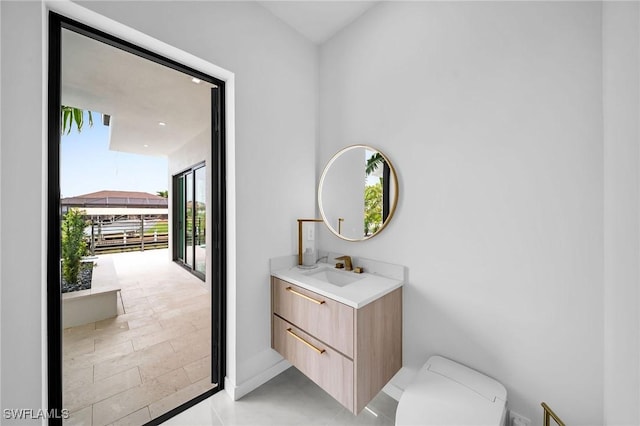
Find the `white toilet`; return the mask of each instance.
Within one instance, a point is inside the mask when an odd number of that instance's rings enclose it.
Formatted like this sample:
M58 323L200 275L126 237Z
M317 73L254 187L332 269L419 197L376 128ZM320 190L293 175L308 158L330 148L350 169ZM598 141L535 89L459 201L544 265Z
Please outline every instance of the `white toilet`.
M441 426L452 425L461 426L466 425L501 426L505 423L507 394L505 387L495 380L472 369L440 356L432 356L420 370L414 380L407 387L401 397L396 412L396 426Z

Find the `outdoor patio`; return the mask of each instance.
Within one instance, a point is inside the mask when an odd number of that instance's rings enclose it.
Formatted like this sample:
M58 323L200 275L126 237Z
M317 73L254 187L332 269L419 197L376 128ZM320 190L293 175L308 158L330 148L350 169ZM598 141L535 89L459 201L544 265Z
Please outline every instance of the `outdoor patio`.
M65 421L65 425L140 425L168 411L211 388L210 378L211 324L210 317L211 297L203 282L170 260L168 249L102 255L98 257L96 271L100 269L101 261L105 266L112 263L120 290L118 298L118 317L65 329L63 333L63 382L64 386L63 407L70 411L70 418Z

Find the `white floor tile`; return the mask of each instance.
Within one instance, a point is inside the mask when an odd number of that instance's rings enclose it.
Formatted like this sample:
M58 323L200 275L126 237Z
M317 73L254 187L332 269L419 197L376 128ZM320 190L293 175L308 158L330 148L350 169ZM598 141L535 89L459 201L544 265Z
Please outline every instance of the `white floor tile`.
M171 426L221 425L226 426L236 425L257 426L316 425L355 425L364 426L368 425L393 426L395 421L396 401L382 393L373 400L370 406L377 416L365 409L357 416L353 415L314 383L294 368L290 368L265 384L237 401L232 401L224 391L220 392L164 423Z

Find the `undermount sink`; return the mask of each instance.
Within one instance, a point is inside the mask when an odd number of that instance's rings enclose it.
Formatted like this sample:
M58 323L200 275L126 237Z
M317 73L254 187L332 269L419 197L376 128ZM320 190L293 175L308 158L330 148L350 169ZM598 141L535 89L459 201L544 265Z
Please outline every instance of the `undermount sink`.
M357 281L361 279L362 277L355 274L343 271L337 271L330 269L325 268L318 271L311 272L307 274L308 276L319 280L324 281L339 287L342 287Z
M294 256L282 256L284 257L271 259L271 277L282 280L354 308L359 309L390 292L402 286L405 273L405 267L368 259L358 259L357 265L362 269L366 268L366 272L358 273L342 269L335 268L333 263L319 262L312 265L298 265ZM333 260L339 254L329 253L328 258Z

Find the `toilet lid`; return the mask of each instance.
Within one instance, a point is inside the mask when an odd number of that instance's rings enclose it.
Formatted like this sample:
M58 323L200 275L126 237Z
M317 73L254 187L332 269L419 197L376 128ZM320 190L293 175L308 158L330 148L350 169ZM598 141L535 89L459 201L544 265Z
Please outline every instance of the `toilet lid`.
M399 402L396 414L396 426L412 426L481 425L499 426L502 420L506 404L506 389L498 382L473 370L447 359L435 356L431 358L419 372L413 382L406 388Z

